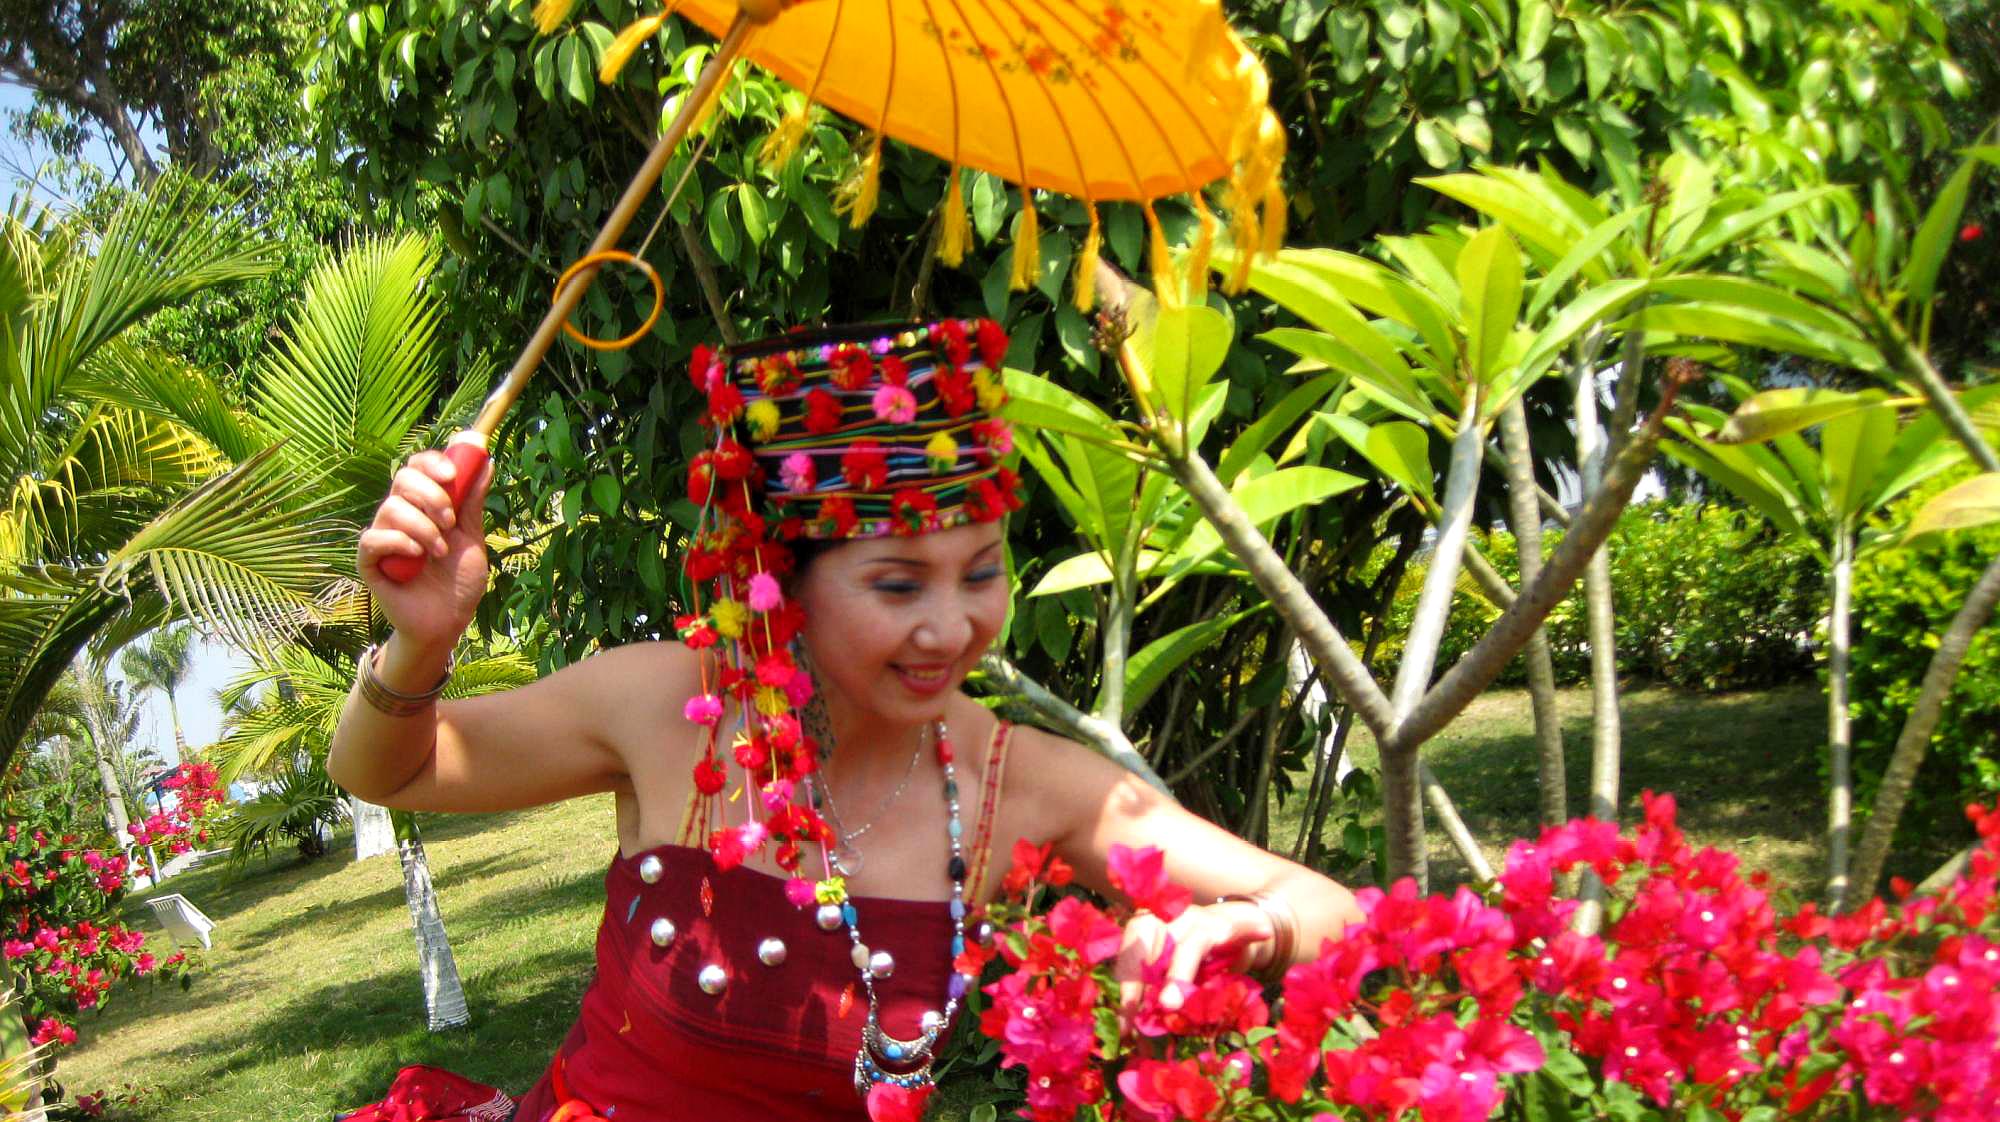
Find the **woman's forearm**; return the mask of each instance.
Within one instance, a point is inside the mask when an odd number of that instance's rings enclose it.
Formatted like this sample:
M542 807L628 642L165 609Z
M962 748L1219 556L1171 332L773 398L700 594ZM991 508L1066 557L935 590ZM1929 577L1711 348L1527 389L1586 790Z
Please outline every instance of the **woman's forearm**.
M384 802L424 770L435 748L439 716L437 703L419 707L407 715L391 715L361 697L361 669L357 670L356 688L351 691L338 722L327 759L328 774L338 784L361 799ZM432 649L412 645L394 634L376 652L373 672L377 681L392 691L413 695L432 690L448 672L450 648Z

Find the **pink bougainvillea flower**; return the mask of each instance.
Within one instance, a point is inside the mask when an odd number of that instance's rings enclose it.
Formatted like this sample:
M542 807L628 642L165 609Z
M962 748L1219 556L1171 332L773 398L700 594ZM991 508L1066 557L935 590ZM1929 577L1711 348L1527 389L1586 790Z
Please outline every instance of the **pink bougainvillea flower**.
M1170 881L1164 866L1164 855L1159 849L1149 846L1136 849L1115 843L1110 848L1108 859L1108 874L1114 888L1125 894L1137 909L1151 912L1168 922L1179 916L1192 901L1192 892Z
M922 1118L926 1102L934 1087L906 1088L887 1083L879 1083L870 1088L866 1101L867 1112L871 1122L919 1122Z

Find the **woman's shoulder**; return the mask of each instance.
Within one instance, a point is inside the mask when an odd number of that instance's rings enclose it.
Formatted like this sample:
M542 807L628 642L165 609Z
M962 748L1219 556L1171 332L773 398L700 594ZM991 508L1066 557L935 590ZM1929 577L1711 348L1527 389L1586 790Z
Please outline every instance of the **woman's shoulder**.
M657 749L662 728L677 728L687 701L701 690L700 655L677 641L642 641L604 649L560 671L561 676L574 676L577 701L597 708L598 718L608 726L609 738L621 749L632 744Z
M1006 786L1008 804L1032 820L1022 823L1024 834L1038 831L1044 837L1093 823L1114 800L1134 797L1145 800L1153 790L1131 772L1078 741L1038 727L1023 724L1013 726L1008 734Z

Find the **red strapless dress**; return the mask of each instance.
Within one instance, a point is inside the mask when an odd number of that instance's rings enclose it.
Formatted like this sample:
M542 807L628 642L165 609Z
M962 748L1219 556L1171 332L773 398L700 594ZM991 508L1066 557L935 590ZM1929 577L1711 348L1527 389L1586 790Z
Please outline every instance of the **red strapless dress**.
M783 879L744 866L722 872L702 847L665 845L613 861L605 879L607 904L596 942L596 970L574 1024L544 1074L513 1111L512 1122L562 1122L600 1117L608 1122L862 1122L868 1115L853 1086L853 1064L868 1009L844 929L820 930L811 909L799 909L786 900ZM895 957L894 975L877 983L884 1032L899 1038L917 1037L923 1013L944 1006L951 968L950 941L955 927L946 902L856 896L862 939ZM435 1069L405 1068L384 1101L346 1116L352 1122L442 1122L505 1119L506 1095ZM984 874L1008 731L997 729L986 773L968 884L976 890ZM696 977L709 964L722 966L728 983L716 996L702 991ZM760 942L775 936L786 944L783 964L766 967L757 956ZM650 938L654 919L670 919L676 934L664 948ZM648 857L659 859L662 874L652 884L639 873Z

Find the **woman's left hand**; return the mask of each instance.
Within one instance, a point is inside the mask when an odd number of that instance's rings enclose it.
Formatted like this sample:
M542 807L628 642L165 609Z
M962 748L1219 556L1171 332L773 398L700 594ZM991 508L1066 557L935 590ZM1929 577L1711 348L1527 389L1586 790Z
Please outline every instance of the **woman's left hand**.
M1275 935L1264 909L1246 901L1229 901L1189 907L1169 923L1150 912L1140 912L1125 924L1123 941L1114 963L1114 975L1119 983L1120 1020L1129 1025L1139 1006L1148 966L1158 962L1171 939L1172 954L1158 1000L1166 1009L1178 1009L1192 985L1202 961L1215 951L1239 951L1238 969L1253 965Z

